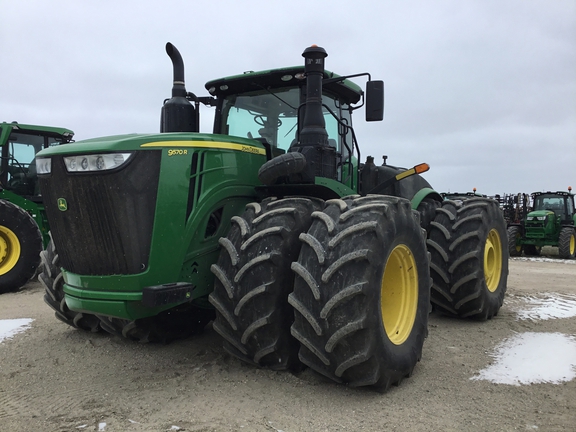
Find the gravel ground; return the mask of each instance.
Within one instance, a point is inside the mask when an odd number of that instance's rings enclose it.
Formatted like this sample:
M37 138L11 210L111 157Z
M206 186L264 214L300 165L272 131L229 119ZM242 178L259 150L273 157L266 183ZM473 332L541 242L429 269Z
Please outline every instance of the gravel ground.
M519 311L546 293L562 296L565 311L575 307L576 297L576 261L512 259L510 265L507 299L498 316L489 321L480 323L452 319L432 314L422 359L411 378L383 394L364 389L353 389L330 382L309 370L295 374L257 369L243 364L225 353L219 337L209 326L202 335L167 345L139 344L114 337L77 331L58 321L43 300L42 287L36 282L30 282L21 292L0 295L0 319L33 318L30 328L0 343L0 430L5 431L269 431L508 431L514 430L563 431L576 430L576 379L555 383L512 385L470 379L495 362L494 349L505 339L528 332L576 335L576 316L546 319L519 319Z

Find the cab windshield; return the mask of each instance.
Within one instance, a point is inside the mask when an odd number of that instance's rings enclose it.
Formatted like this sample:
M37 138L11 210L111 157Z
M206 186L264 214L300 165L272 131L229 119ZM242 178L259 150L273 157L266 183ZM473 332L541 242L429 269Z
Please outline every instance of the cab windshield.
M561 216L563 220L564 219L571 218L573 215L573 205L571 201L572 197L568 196L540 195L535 197L534 204L534 210L549 210L554 212L557 216Z
M43 149L52 146L57 145L62 141L55 138L42 135L19 132L12 132L7 142L2 148L0 171L0 182L3 187L20 195L37 195L36 184L37 175L36 174L35 157L38 152Z
M220 133L246 138L265 138L271 146L287 151L297 138L297 127L298 109L301 99L299 87L274 91L265 90L228 96L224 100L222 110L222 129ZM330 145L334 146L340 154L348 154L347 147L352 149L351 116L349 106L341 102L333 96L325 93L323 97L323 112ZM344 127L334 116L338 116Z

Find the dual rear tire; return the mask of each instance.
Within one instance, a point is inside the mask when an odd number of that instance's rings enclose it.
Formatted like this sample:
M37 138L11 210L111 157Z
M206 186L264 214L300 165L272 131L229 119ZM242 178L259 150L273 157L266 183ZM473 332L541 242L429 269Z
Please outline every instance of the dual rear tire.
M318 202L303 198L289 198L281 200L266 200L260 204L249 204L243 216L233 218L230 234L221 240L222 250L219 261L211 268L217 279L210 301L217 310L214 328L224 339L224 348L235 357L252 364L277 369L299 369L303 364L336 381L355 386L372 386L383 390L409 376L420 358L427 327L430 282L428 258L425 247L425 232L420 228L418 214L412 211L408 200L393 197L367 196L327 201L323 210Z
M506 290L510 246L505 247L508 236L505 221L496 201L488 199L476 198L458 203L454 201L445 201L437 211L437 216L431 224L427 241L428 249L431 254L431 274L433 281L431 296L432 303L438 311L451 316L481 320L489 319L496 315L502 305Z
M313 212L320 209L321 202L305 198L289 198L277 200L269 198L260 203L250 203L243 215L232 217L232 224L228 237L220 239L221 253L217 263L210 267L215 276L215 287L208 300L216 308L216 319L212 326L223 338L226 351L245 362L277 370L300 368L298 358L298 343L290 336L290 327L294 319L292 310L288 303L288 295L293 290L294 276L290 268L291 263L297 259L300 249L299 235L309 229Z
M293 291L288 300L296 311L291 333L300 343L299 359L312 369L336 381L353 386L373 386L381 391L409 376L420 359L427 330L430 282L428 257L425 246L425 231L420 228L418 214L412 211L409 201L400 198L385 196L368 196L327 201L325 211L313 213L314 221L308 233L299 236L303 243L298 261L291 265L297 276Z

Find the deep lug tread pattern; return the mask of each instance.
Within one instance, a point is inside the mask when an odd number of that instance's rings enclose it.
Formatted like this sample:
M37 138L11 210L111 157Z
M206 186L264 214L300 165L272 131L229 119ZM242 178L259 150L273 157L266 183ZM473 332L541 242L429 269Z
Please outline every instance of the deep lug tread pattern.
M431 258L430 266L433 283L431 294L432 303L439 312L451 316L481 320L489 319L496 315L503 303L506 290L508 271L508 258L511 248L510 232L506 231L506 224L496 201L484 198L475 198L461 202L446 201L437 210L435 219L430 224L427 243ZM490 292L486 284L484 268L484 253L486 241L489 233L493 229L499 234L501 246L501 274L499 283L494 292Z
M239 254L238 252L232 243L228 239L223 237L219 239L219 243L222 248L227 251L230 257L230 261L235 265L237 264L239 258Z
M7 252L13 248L9 235L4 244L8 247L4 250L0 250L0 268L3 267L2 262L4 258L6 258L4 270L0 276L0 294L19 290L31 279L37 274L38 267L41 264L40 253L42 249L42 237L38 226L31 215L18 206L8 201L0 199L0 233L6 229L13 233L17 238L20 245L20 253L15 264L8 270L8 263L12 261L2 252Z
M418 205L417 210L420 215L420 223L421 227L427 231L429 230L430 223L434 220L436 213L437 208L441 207L441 202L428 197L423 199L421 203Z
M310 290L313 294L315 299L318 300L320 299L320 293L318 284L310 272L303 266L297 262L293 262L291 265L292 270L304 280L307 284Z
M223 337L226 351L245 362L277 370L301 368L298 358L298 341L289 333L294 317L294 313L288 297L293 288L294 275L290 266L297 258L302 244L298 237L309 228L313 218L312 214L323 207L323 201L297 197L282 199L269 198L260 203L248 204L243 215L235 217L226 241L220 243L224 245L217 263L210 268L216 276L214 290L208 299L216 309L215 331ZM234 260L230 250L238 251L238 259Z
M323 247L319 241L315 237L311 236L306 233L302 233L299 237L300 240L305 243L313 249L317 256L319 264L323 264L325 259L326 253Z
M93 332L98 332L101 330L100 321L95 315L72 311L68 308L65 301L63 288L64 282L63 275L59 266L59 260L58 255L55 250L53 241L51 239L46 249L40 253L41 261L41 270L38 279L45 291L44 300L54 311L56 318L68 325L78 329Z
M356 196L327 201L324 212L314 212L312 225L306 234L301 236L302 248L297 262L293 263L292 268L296 276L294 290L288 299L295 311L295 320L290 332L301 344L299 355L301 362L329 379L352 386L372 386L381 391L412 373L415 365L420 358L426 333L430 295L429 259L418 215L411 210L409 201L394 197L370 195L363 197ZM391 342L384 328L380 308L382 275L390 253L399 243L407 246L415 258L419 284L416 318L411 332L405 342L396 345Z
M229 280L223 268L216 264L211 265L211 271L216 277L224 288L229 298L233 298L233 285L231 280Z

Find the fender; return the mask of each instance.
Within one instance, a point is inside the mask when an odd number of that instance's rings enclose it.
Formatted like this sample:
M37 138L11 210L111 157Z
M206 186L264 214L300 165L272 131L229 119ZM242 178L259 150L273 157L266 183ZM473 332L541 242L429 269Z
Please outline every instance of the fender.
M411 201L412 209L417 209L420 204L424 199L428 197L437 201L442 202L443 200L442 196L434 190L430 188L423 188L418 191L414 196Z

